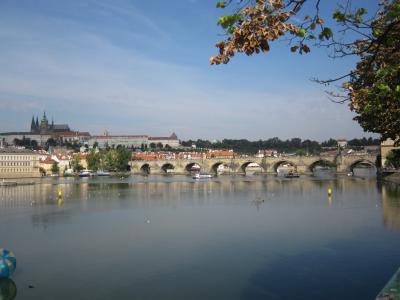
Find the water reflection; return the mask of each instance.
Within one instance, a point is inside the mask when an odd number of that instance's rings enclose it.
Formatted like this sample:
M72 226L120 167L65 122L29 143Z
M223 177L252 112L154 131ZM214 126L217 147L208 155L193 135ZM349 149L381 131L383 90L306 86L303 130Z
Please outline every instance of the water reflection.
M41 227L45 229L52 224L61 223L68 223L71 216L78 208L85 211L108 211L118 209L147 208L155 206L176 207L183 204L187 205L189 196L191 205L209 205L218 201L224 204L243 204L242 199L248 198L248 204L254 206L258 210L270 200L279 198L292 199L297 198L296 202L319 201L318 196L311 199L307 199L310 194L322 195L326 200L327 206L345 206L349 195L379 192L378 197L382 197L384 216L384 223L392 229L399 228L399 204L398 200L399 192L396 186L384 185L381 196L381 188L368 178L339 176L334 175L328 170L320 170L312 177L305 177L294 179L289 179L271 176L235 177L226 176L206 181L196 181L186 177L169 178L152 176L127 178L123 180L117 179L91 179L68 181L54 181L28 186L9 187L0 189L0 209L21 208L31 207L32 211L32 227ZM62 190L62 206L57 195L58 190ZM333 195L327 195L327 188L333 189ZM249 199L249 190L251 194Z
M36 299L73 299L80 295L79 299L208 299L212 300L287 299L372 299L388 279L400 260L399 217L399 191L397 186L378 185L373 178L331 176L304 176L294 179L271 176L224 176L198 182L187 177L134 177L122 179L110 178L75 180L46 180L33 186L22 186L0 189L0 235L2 243L17 252L23 271L13 276L17 282L34 282ZM62 206L58 206L57 189L62 189ZM18 296L24 299L24 294L33 291L20 288ZM104 281L104 274L107 274L107 285L98 284Z
M392 184L382 185L382 197L383 217L383 221L385 225L388 229L396 230L400 230L400 186Z
M353 168L353 172L354 176L366 178L371 178L376 177L376 168L368 165L367 165L363 167L357 167Z
M0 279L0 300L12 300L16 298L17 294L17 288L15 284L12 279L7 279Z

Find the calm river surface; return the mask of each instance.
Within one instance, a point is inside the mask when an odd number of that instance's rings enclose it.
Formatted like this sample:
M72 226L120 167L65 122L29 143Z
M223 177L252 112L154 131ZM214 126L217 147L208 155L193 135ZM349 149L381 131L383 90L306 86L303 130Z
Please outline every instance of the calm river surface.
M133 176L128 178L42 179L36 185L0 188L0 246L14 251L18 261L17 269L12 278L17 288L17 299L61 300L66 299L174 299L242 300L253 299L373 299L400 266L400 186L376 183L374 178L338 177L303 177L296 179L257 176L243 177L224 176L209 180L196 181L188 177L147 177ZM63 203L59 207L56 194L59 188L63 193ZM1 282L3 293L12 282ZM327 195L327 188L333 188L333 197ZM5 295L0 295L0 299L10 299Z

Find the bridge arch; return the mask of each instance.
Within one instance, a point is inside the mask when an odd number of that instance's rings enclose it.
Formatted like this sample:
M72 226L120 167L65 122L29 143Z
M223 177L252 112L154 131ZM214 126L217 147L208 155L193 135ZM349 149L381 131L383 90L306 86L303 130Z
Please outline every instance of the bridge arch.
M213 164L210 171L215 174L219 174L221 166L223 166L224 170L225 168L230 170L229 166L227 166L229 165L223 162L218 162ZM222 173L224 172L223 170Z
M172 172L175 168L173 164L169 163L166 163L162 165L161 169L164 173L168 174Z
M297 165L291 161L287 160L281 160L277 162L274 165L274 169L275 173L278 173L279 166L280 167L284 165L287 165L295 169L295 170L297 169Z
M195 162L194 162L187 164L185 167L185 171L189 173L196 172L200 172L202 168L201 165Z
M258 163L254 161L247 161L241 165L239 170L243 172L242 173L246 174L246 169L248 169L250 167L254 167L254 168L262 171L264 170L259 163Z
M311 163L308 167L309 171L313 172L317 166L323 167L336 168L336 164L335 163L325 159L319 159Z
M369 166L371 168L376 169L376 167L375 163L370 161L371 160L364 159L360 159L355 161L349 166L349 171L353 172L354 168L358 166Z
M151 168L149 163L147 163L143 164L140 168L140 171L145 175L149 175L151 172Z

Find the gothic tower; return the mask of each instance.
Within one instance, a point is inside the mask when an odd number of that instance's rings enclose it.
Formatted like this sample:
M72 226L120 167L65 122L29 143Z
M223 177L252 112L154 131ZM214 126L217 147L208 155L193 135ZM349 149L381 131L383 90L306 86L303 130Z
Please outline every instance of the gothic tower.
M46 113L44 112L40 125L40 133L47 133L49 130L49 123L46 116Z
M35 123L34 116L32 116L31 127L30 129L31 133L35 133L36 131L36 127Z

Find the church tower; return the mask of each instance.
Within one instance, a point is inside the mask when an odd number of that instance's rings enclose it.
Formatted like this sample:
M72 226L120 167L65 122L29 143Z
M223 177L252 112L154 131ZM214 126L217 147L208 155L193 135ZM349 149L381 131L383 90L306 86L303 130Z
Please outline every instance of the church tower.
M40 125L40 133L47 133L49 130L49 123L47 119L45 111L44 112Z
M36 129L35 120L33 115L32 117L31 125L30 129L31 133L35 133Z

